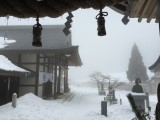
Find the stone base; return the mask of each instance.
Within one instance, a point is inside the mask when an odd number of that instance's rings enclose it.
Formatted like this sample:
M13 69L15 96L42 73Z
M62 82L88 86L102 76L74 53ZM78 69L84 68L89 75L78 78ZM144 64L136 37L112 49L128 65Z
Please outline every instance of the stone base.
M99 90L99 95L106 95L106 94L105 90Z

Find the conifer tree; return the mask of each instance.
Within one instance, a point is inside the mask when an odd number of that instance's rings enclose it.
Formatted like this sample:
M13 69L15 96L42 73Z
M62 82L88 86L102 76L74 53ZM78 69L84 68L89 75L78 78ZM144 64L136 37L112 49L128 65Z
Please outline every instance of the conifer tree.
M129 81L133 81L137 78L139 78L143 81L140 82L148 80L148 77L146 67L143 62L143 59L140 53L136 44L134 44L131 52L131 57L129 61L128 70L126 73L127 75L127 79L128 77Z

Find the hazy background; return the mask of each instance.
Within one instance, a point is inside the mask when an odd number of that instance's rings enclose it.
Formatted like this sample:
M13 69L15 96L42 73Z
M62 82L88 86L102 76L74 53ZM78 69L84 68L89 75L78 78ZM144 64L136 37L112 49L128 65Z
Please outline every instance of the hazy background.
M95 71L99 71L103 73L103 74L107 74L117 72L124 72L127 70L132 47L134 43L136 43L143 58L143 61L147 68L153 64L156 61L160 54L160 41L158 24L153 19L150 24L146 22L146 19L143 19L141 23L138 23L137 19L130 19L130 22L125 26L120 20L124 17L107 7L102 11L107 11L109 15L105 17L106 23L105 23L107 35L102 37L97 35L97 21L95 17L99 12L98 10L88 9L80 9L73 12L74 17L71 19L73 19L71 31L72 31L72 45L79 45L79 51L83 64L81 67L70 67L69 72L69 78L73 80L80 80L89 79L88 76L91 73ZM65 14L58 18L43 18L39 20L42 25L47 25L63 24L66 22L66 18L67 14ZM32 25L36 24L36 19L21 19L10 17L8 23L10 25ZM7 25L6 18L0 18L0 25Z

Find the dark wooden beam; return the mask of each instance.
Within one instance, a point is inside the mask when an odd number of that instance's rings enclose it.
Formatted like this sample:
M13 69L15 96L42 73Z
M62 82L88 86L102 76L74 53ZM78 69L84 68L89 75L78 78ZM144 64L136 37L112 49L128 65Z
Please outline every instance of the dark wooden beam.
M38 91L39 77L39 59L40 61L39 56L41 55L37 54L36 59L37 64L36 65L36 71L35 84L35 95L39 96L38 95Z
M55 59L55 57L51 56L41 56L40 59L47 58L51 58Z
M18 65L21 66L21 54L18 54Z
M64 93L68 92L67 91L67 87L66 80L67 82L66 77L66 69L64 69Z
M55 55L55 63L54 76L54 99L58 98L57 97L57 55Z
M58 81L57 88L57 92L60 93L61 81L61 67L59 65L59 72Z
M50 62L52 61L48 62L44 62L46 63L42 62L39 62L39 65L46 65L51 64L55 64L55 62ZM25 65L29 65L38 64L35 62L24 62L26 63L22 62L21 64Z
M19 87L35 87L35 84L27 84L29 85L24 84L20 84Z
M66 69L67 63L67 57L65 57L64 62L64 93L66 93L68 88L67 83L67 76L68 78L67 73L68 75L67 70L68 66Z

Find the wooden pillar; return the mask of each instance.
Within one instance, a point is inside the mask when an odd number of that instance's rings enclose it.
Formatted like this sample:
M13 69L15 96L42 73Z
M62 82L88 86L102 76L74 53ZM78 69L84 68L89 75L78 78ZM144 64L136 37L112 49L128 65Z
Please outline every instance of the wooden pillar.
M58 98L57 97L57 55L55 55L55 63L54 76L54 99Z
M50 60L52 59L48 58L47 71L48 72L50 72Z
M35 83L35 95L39 96L38 95L38 91L39 77L39 66L40 54L37 54L36 59L36 70Z
M59 70L58 83L57 88L57 92L60 93L61 81L61 67L59 65Z
M43 54L44 59L43 57L43 72L45 72L46 68L46 59ZM44 90L45 92L44 87L44 83L42 83L42 87L43 85L42 90L42 94L43 98L45 98L45 94Z
M18 54L18 65L21 66L21 54Z
M65 93L68 92L69 88L68 83L68 58L66 56L65 63L64 76L64 91Z
M46 58L43 58L43 64L44 62L43 67L43 71L45 71L45 66Z
M66 83L67 93L69 91L68 78L68 57L66 57Z
M64 70L64 93L66 93L66 70Z

